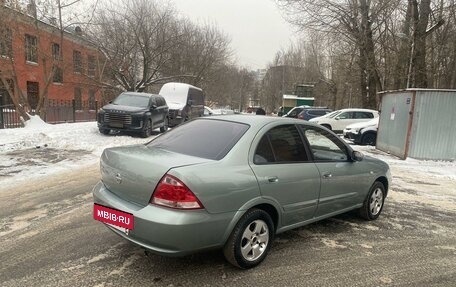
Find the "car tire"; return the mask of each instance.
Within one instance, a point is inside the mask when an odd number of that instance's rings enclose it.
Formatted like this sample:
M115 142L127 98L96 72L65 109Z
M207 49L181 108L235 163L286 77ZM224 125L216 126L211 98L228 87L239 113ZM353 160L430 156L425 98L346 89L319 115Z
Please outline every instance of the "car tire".
M227 241L223 249L226 260L235 266L245 270L256 266L264 260L272 244L274 237L275 230L273 222L269 214L263 210L259 209L251 209L244 214L235 227Z
M332 127L328 124L322 124L320 125L330 130L332 130Z
M99 130L101 134L108 135L110 131L109 129L104 129L100 128Z
M375 146L376 144L376 134L372 132L367 132L362 136L361 143L363 145L368 145Z
M168 119L166 116L164 120L164 124L161 128L160 126L160 132L163 133L167 131L168 129L169 121L168 123Z
M152 123L150 119L146 121L146 124L143 130L142 131L141 135L143 138L147 138L151 136L152 132Z
M362 218L369 221L377 219L381 213L383 208L386 194L386 190L384 186L381 182L376 181L372 186L369 191L364 201L363 206L359 209L359 213Z

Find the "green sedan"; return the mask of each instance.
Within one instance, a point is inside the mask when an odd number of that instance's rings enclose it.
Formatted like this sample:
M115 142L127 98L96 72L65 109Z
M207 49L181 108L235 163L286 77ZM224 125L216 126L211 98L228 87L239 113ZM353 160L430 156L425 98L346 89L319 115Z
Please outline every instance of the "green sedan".
M365 156L352 148L330 131L318 125L295 119L248 115L230 115L196 119L175 128L146 144L105 149L101 158L101 180L93 189L94 202L93 213L94 219L102 222L118 235L152 252L170 256L180 256L209 249L222 249L227 260L234 265L244 269L256 266L265 259L276 234L355 209L367 220L375 220L381 213L391 180L389 168L385 162Z

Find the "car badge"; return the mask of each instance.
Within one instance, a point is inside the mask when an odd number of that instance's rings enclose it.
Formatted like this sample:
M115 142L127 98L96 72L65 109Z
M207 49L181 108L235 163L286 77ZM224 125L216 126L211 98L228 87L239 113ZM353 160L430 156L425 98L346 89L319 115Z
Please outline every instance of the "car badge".
M117 173L115 177L117 183L120 184L121 184L122 180L122 178L120 174L121 173Z

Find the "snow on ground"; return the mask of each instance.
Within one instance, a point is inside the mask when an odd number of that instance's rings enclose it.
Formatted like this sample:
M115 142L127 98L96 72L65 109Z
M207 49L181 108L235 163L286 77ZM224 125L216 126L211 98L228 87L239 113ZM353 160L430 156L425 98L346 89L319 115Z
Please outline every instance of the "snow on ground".
M84 167L97 162L103 150L108 147L146 143L155 137L158 133L147 139L125 135L102 135L98 130L96 122L73 123L50 125L37 118L32 118L24 128L6 129L0 130L0 182L1 186L12 185L31 178L37 178L56 173Z
M103 150L108 147L146 143L156 136L158 132L147 139L123 134L113 135L103 135L99 133L96 122L74 123L51 125L42 121L37 117L32 117L25 128L7 129L0 130L0 182L1 186L13 185L32 178L38 178L53 174L87 166L97 163ZM456 162L434 161L424 161L412 159L402 160L377 150L373 147L354 146L354 149L359 150L366 154L383 160L389 163L393 172L393 178L400 180L405 177L404 173L413 173L413 176L432 183L442 179L456 182ZM456 193L456 189L450 191Z

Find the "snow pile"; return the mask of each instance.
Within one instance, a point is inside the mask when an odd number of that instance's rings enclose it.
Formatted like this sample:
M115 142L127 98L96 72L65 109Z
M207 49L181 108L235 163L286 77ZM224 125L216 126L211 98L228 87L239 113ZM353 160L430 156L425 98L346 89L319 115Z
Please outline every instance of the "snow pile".
M103 150L108 147L146 143L156 136L152 136L146 139L127 135L103 135L98 131L97 122L72 123L52 125L45 123L38 117L32 117L27 123L25 128L7 129L0 130L0 182L2 186L16 184L23 180L39 177L83 167L97 163Z
M29 115L30 119L25 122L25 128L29 129L33 129L48 128L53 126L45 122L37 115Z

